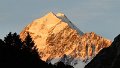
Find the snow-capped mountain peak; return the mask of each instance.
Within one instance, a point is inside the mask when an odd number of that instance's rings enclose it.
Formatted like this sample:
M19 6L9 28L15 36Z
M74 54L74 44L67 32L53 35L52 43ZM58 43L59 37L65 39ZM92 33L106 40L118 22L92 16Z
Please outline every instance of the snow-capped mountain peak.
M108 47L111 43L111 41L104 38L100 36L99 36L93 32L88 33L84 33L75 26L65 15L66 14L60 13L54 14L53 12L49 12L49 13L42 17L35 20L23 29L24 30L20 33L20 37L23 41L26 37L28 32L30 34L33 40L37 46L38 49L42 60L47 61L51 61L55 59L57 60L55 61L61 61L71 65L75 65L79 63L78 61L81 60L79 61L85 62L90 59L94 57L102 48Z
M70 21L65 15L66 14L61 13L57 13L56 16L63 21L67 23L71 22Z

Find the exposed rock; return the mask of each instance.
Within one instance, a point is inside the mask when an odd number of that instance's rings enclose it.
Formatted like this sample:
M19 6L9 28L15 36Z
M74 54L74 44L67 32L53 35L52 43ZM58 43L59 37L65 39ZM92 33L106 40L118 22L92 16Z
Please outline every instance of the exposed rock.
M118 35L114 40L112 44L110 44L112 45L108 47L101 50L93 59L94 60L90 60L92 61L86 65L85 68L119 68L120 66L120 35Z

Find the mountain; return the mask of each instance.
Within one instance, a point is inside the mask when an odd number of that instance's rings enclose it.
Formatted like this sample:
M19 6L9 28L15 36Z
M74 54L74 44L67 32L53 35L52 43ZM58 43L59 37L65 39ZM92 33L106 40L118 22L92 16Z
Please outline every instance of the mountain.
M33 40L37 46L38 49L42 60L46 61L47 62L52 62L53 64L59 61L61 61L67 64L71 65L76 66L80 63L83 62L83 67L89 61L102 49L108 47L111 43L111 41L100 36L94 33L95 32L84 33L75 26L65 15L66 14L61 13L53 14L55 13L51 12L41 18L39 18L35 20L23 29L24 30L20 33L20 37L23 41L29 32Z
M107 48L102 49L91 62L86 65L85 68L119 68L120 66L120 33L114 40L112 44L110 44L112 45Z

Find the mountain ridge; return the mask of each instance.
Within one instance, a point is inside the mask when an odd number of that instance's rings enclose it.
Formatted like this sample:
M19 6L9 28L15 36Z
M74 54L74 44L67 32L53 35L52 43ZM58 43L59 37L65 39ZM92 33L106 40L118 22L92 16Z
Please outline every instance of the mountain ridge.
M111 46L108 47L101 50L93 59L94 60L92 60L84 67L87 68L119 68L120 67L119 62L120 64L120 45L119 47L120 43L120 34L116 37L115 37L113 42L112 42Z

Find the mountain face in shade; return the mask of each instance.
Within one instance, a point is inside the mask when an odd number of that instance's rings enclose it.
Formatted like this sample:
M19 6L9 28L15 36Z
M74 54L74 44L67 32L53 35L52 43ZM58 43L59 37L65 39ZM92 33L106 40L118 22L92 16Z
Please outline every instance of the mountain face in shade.
M118 35L114 40L110 47L102 49L91 62L86 65L85 68L119 68L120 66L120 35Z
M60 61L65 62L63 63L69 64L74 66L78 64L80 60L81 61L87 63L88 60L92 58L102 49L108 47L111 43L111 41L104 38L100 36L99 36L93 32L85 33L84 33L75 26L64 14L60 13L55 14L51 12L41 18L39 18L35 20L23 29L24 30L20 33L20 37L23 41L29 32L33 40L37 46L38 49L42 60L49 62L52 62L53 60L53 63Z

